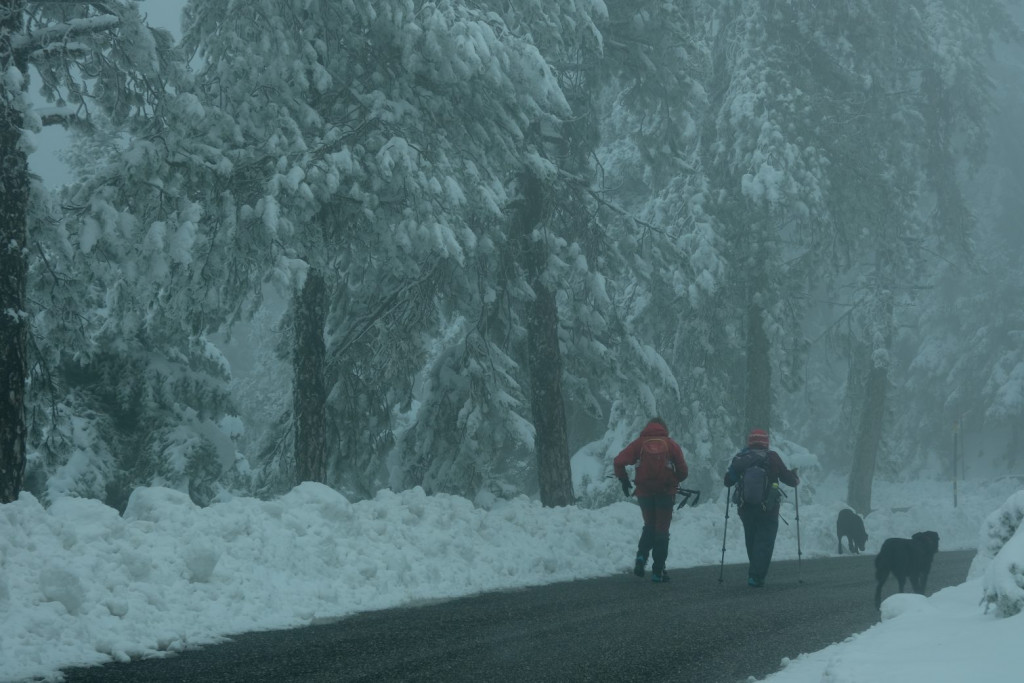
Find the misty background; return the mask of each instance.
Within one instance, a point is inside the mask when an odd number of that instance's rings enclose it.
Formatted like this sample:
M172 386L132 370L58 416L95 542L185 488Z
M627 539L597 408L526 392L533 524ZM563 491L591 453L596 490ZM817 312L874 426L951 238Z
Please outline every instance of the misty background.
M4 58L5 115L25 134L3 142L5 160L36 146L22 221L0 234L24 266L23 299L2 290L6 349L25 344L23 487L45 503L66 495L95 498L122 510L136 486L165 486L185 492L199 505L234 496L275 497L302 481L320 481L358 501L383 488L457 494L481 504L526 493L548 505L600 506L620 498L609 462L651 416L661 415L687 455L693 488L718 487L723 468L751 427L768 428L781 455L811 452L822 475L848 476L847 502L863 514L871 510L872 481L1024 476L1019 444L1024 403L1024 270L1021 266L1024 78L1018 2L853 2L836 8L785 2L518 2L230 2L190 0L180 32L162 16L152 31L141 18L160 3L110 2L101 7L13 2L26 23ZM6 163L5 188L23 168Z

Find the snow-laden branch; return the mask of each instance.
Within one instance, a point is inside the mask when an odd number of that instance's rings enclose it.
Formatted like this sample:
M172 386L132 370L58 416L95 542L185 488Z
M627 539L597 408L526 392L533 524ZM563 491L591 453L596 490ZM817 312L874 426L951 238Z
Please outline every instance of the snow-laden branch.
M11 41L12 49L16 52L21 53L43 47L53 42L73 36L98 33L111 30L120 24L120 18L114 15L102 15L53 24L37 30L12 36Z
M60 125L68 126L71 125L88 126L88 119L80 115L77 108L64 106L60 107L36 107L34 112L38 115L43 126Z
M35 61L45 59L49 54L70 56L74 57L79 56L85 57L90 51L89 46L81 42L73 41L71 42L51 42L42 46L38 49L31 52L30 57L30 61Z

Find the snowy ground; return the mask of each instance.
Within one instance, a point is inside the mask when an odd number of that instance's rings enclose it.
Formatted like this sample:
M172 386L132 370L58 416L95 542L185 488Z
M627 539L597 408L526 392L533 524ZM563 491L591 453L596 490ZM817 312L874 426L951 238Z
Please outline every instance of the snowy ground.
M220 640L229 633L293 626L413 601L612 574L628 570L639 529L638 509L624 501L599 510L544 508L523 498L482 509L459 497L424 495L422 491L381 492L375 499L354 504L326 487L306 483L274 502L240 498L200 509L182 493L160 488L138 489L123 516L94 500L62 499L46 510L28 494L0 511L0 680L60 679L59 668L162 654ZM1024 512L1024 493L1016 480L961 484L955 509L950 483L875 484L875 511L866 518L871 555L884 538L932 528L940 533L942 550L981 548L968 582L926 598L904 594L885 600L879 625L844 642L787 662L772 683L822 681L845 683L892 680L958 683L966 680L1013 681L1024 671L1024 615L998 616L1024 603L1024 531L1014 534ZM725 491L705 491L706 503L679 512L673 524L669 568L720 563ZM808 476L799 498L803 558L835 555L834 521L843 497L842 481L812 482ZM792 497L785 505L775 558L795 558L798 549ZM725 562L745 563L739 525L732 515Z

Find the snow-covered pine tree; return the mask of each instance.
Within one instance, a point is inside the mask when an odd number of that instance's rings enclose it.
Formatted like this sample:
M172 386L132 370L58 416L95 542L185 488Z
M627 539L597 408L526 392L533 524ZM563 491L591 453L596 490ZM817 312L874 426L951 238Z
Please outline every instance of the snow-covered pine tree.
M305 4L197 2L186 7L186 44L197 49L205 64L199 77L208 101L228 112L233 125L222 130L220 144L237 171L230 181L209 190L221 198L222 211L204 229L227 235L223 245L237 245L230 265L253 293L271 275L296 294L313 271L323 276L327 305L323 308L292 307L291 320L307 317L304 329L323 329L326 399L302 409L328 415L326 434L296 435L302 444L325 439L328 482L349 492L363 496L380 486L393 406L408 404L410 379L420 369L443 322L438 311L465 306L481 272L469 266L476 253L488 253L501 238L498 221L508 196L504 171L524 156L524 132L532 123L565 111L565 102L535 50L508 31L498 18L453 2L423 3L397 1ZM294 348L292 362L299 368L306 360Z
M110 306L95 295L105 284L78 278L89 271L89 264L79 268L105 229L124 228L103 221L86 228L84 252L75 253L68 232L42 190L29 177L25 161L31 134L50 124L86 126L107 116L124 131L153 115L163 93L169 34L144 26L135 2L41 2L5 0L0 6L3 37L0 48L3 125L4 220L0 226L0 242L4 243L0 310L8 311L0 325L5 399L0 442L1 501L16 498L29 449L40 446L38 485L59 468L66 467L58 489L102 497L112 469L104 447L91 448L96 431L76 407L65 364L97 351L95 335L103 323L94 319L95 310L81 305L89 299ZM25 405L38 417L30 446L26 448ZM36 90L53 107L33 108L28 94ZM29 366L33 369L31 391L24 394ZM33 67L40 83L31 83L29 67ZM78 441L69 440L78 428Z
M644 7L617 22L636 31L632 38L614 43L652 46L616 83L621 92L611 112L603 153L612 181L623 186L615 193L643 219L633 225L630 249L639 278L628 291L630 329L644 330L640 347L663 358L673 377L667 403L681 419L685 440L694 444L695 461L717 472L717 458L730 450L748 425L773 422L771 406L778 388L792 386L804 352L793 293L802 291L821 271L820 252L828 235L826 159L818 123L824 100L816 101L810 91L821 90L797 35L786 35L789 8L773 12L756 2L696 3L684 7ZM654 395L665 390L653 385L647 392Z
M978 88L991 83L992 91L967 96L974 105L990 101L984 122L976 122L967 159L976 159L980 150L988 151L983 165L974 177L960 176L964 197L976 222L970 234L955 230L948 244L958 245L969 238L968 249L941 251L945 259L935 258L917 297L918 305L904 314L902 332L896 336L895 354L902 369L900 388L901 409L894 415L891 440L903 466L889 469L911 472L938 462L950 469L954 430L960 429L970 477L992 468L1018 473L1024 464L1019 448L1024 399L1021 391L1024 355L1020 331L1024 326L1021 308L1008 303L1018 301L1024 289L1020 217L1024 212L1024 200L1017 180L1024 171L1024 134L1017 111L1024 105L1022 58L1024 51L1019 30L1000 34L996 54L983 61L987 72L976 73L979 63L947 67L950 86ZM967 52L944 51L942 58L947 61L968 54L984 57L990 48L980 43ZM1002 30L1015 24L1004 19L996 24ZM988 135L989 145L979 145L978 135ZM1019 6L1014 10L1018 23L1024 16ZM966 29L973 25L971 20L955 28ZM970 116L975 118L983 111L976 108Z
M826 204L831 223L824 249L814 252L827 267L825 282L845 286L852 307L842 315L848 323L851 375L847 387L853 407L843 425L835 425L836 449L853 449L848 502L862 512L870 511L870 490L894 376L892 362L894 333L932 265L929 254L947 253L965 243L971 225L956 180L955 159L967 159L977 151L979 117L987 99L985 78L980 78L979 63L1004 16L1000 1L969 6L938 2L919 7L867 1L841 5L788 5L781 14L793 13L781 28L802 34L800 53L811 55L804 64L816 87L803 86L818 114L817 136L824 150Z
M728 448L728 415L711 407L722 406L727 387L718 385L717 365L709 360L712 329L706 325L725 274L717 228L704 210L707 182L699 156L701 123L709 113L706 83L711 65L704 4L608 3L609 19L605 42L610 72L603 99L600 157L602 195L624 211L610 219L616 222L615 238L609 245L626 265L621 276L607 286L615 301L615 342L611 352L619 366L609 382L609 433L621 436L603 446L609 456L622 447L622 434L631 435L655 413L666 417L677 439L686 444L692 477L706 479L713 455Z
M245 463L235 444L240 428L231 403L229 365L207 335L217 325L216 288L205 257L208 245L197 232L204 208L188 197L188 186L201 184L218 159L193 138L188 122L200 119L182 61L165 53L161 75L169 85L149 112L141 112L133 119L95 120L92 128L82 135L71 161L80 178L63 192L63 220L39 232L39 259L34 261L32 287L49 304L35 319L54 398L40 392L34 415L39 416L38 464L47 477L46 496L66 492L97 497L122 507L132 489L140 485L163 485L189 492L197 504L208 504L223 488L247 488Z
M782 429L773 407L780 388L793 383L802 357L801 304L808 285L824 276L833 223L827 200L829 190L827 141L819 123L829 116L827 86L808 51L803 49L802 5L773 5L742 1L723 3L714 16L711 81L708 85L713 113L703 133L702 162L709 179L709 197L706 208L718 226L728 273L718 308L726 316L722 325L736 334L718 350L734 349L736 370L725 382L734 389L733 413L742 416L734 439L754 427Z
M569 245L553 215L553 198L560 194L553 149L563 144L564 123L551 113L562 116L569 112L564 106L544 116L531 115L525 108L518 151L506 158L499 172L505 185L495 215L479 214L493 224L486 250L478 251L469 276L476 278L461 290L470 294L463 302L445 303L447 348L434 355L417 392L416 411L401 435L396 451L406 460L405 485L419 481L472 496L506 495L539 489L541 501L550 506L572 502L562 386L564 377L557 297L566 274L587 269L576 244ZM560 94L564 91L564 81L547 64L553 61L542 35L584 40L593 21L588 9L573 3L543 6L531 3L493 7L514 35L525 36L519 49L538 60L528 69L514 69L517 87L528 86L531 80ZM551 253L565 248L578 254L567 262Z

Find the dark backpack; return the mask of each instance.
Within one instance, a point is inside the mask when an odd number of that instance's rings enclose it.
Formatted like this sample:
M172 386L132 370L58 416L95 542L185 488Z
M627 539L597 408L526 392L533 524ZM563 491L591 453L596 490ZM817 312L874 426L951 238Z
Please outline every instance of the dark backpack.
M768 451L749 449L741 452L734 457L730 467L737 474L738 478L733 495L733 502L738 505L756 505L766 509L771 509L778 503L781 496L774 493L779 490L769 483L768 470Z
M663 437L646 438L642 443L640 454L635 476L637 485L645 485L652 488L674 489L678 482L675 473L675 464L671 457L671 451L668 439Z

